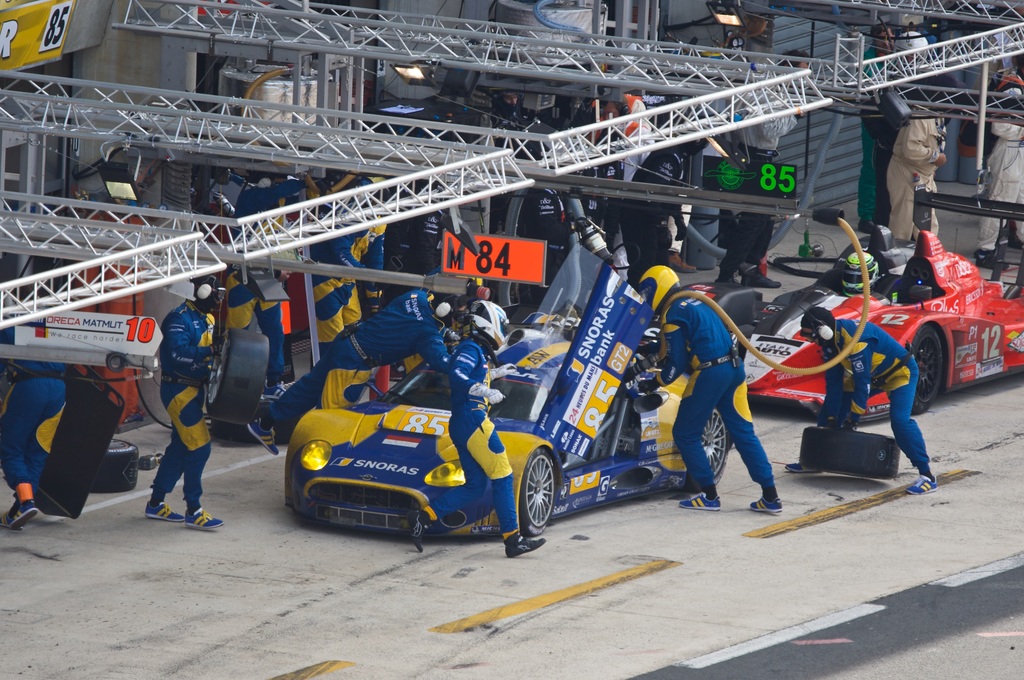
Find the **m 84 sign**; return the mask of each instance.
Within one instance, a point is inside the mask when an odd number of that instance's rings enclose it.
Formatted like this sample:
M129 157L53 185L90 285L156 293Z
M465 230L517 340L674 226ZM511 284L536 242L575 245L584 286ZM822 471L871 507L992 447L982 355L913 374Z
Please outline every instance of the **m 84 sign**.
M442 267L442 272L449 274L544 285L547 244L541 240L499 237L491 235L474 235L479 253L474 255L451 234L446 232L444 237Z

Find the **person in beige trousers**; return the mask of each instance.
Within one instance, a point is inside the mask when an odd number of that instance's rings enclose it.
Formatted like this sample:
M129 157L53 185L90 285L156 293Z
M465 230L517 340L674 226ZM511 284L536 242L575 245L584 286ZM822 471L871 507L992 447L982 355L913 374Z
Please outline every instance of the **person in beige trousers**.
M942 150L944 140L939 127L939 119L931 118L911 119L909 124L900 130L893 149L893 155L887 173L887 184L891 199L891 211L888 226L895 238L907 240L916 235L917 229L913 221L915 186L924 185L928 191L936 192L935 171L946 163L946 157ZM937 234L939 224L933 210L931 220L931 231Z

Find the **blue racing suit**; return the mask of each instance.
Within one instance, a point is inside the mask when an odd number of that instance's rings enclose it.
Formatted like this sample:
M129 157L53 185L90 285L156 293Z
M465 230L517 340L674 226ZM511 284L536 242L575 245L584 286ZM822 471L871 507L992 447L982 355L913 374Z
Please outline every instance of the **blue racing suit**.
M708 305L691 298L681 298L671 303L666 312L660 335L666 355L658 381L662 385L672 384L683 372L691 374L683 393L672 433L689 473L702 488L713 486L716 481L702 443L703 430L708 419L717 408L753 481L764 487L775 486L772 470L762 445L754 431L748 401L744 368L735 352L733 339L724 323Z
M281 302L263 302L258 300L256 295L242 283L241 273L235 269L228 276L225 284L228 310L226 324L227 328L247 328L255 315L261 333L268 338L270 350L265 382L271 386L280 382L284 369L284 334ZM279 207L283 201L303 190L306 186L304 180L289 179L264 188L253 185L245 185L238 197L234 217L239 218L270 210ZM242 181L235 175L232 181Z
M917 387L919 373L917 364L911 353L877 325L869 322L850 354L842 362L825 372L826 396L818 415L818 425L840 427L847 419L855 425L866 411L869 396L880 391L888 392L890 404L890 421L896 443L923 475L930 475L930 463L922 433L911 413ZM853 319L836 319L836 336L822 347L822 358L829 361L851 342L858 324Z
M449 354L442 337L443 324L433 316L427 292L415 289L397 297L380 312L336 337L318 363L305 375L288 388L284 395L269 407L268 414L274 421L298 417L313 408L343 408L358 401L374 367L394 363L416 354L421 354L436 371L448 372Z
M313 274L312 279L317 323L317 339L321 346L321 353L325 354L329 343L347 326L360 320L362 315L356 283L353 279L341 279ZM310 258L320 263L379 270L383 269L384 251L384 226L378 226L358 233L348 234L310 246ZM375 284L367 283L367 295L374 298L379 297L379 290Z
M171 440L166 449L153 482L154 498L161 501L184 475L184 497L190 512L200 507L200 500L202 493L201 476L211 451L210 435L203 413L206 385L213 358L214 317L197 309L191 301L186 301L170 312L162 323L163 339L160 346L160 360L162 367L160 392L161 400L172 421Z
M5 362L11 385L0 406L0 464L7 483L13 491L21 484L30 484L33 499L65 404L64 363L19 360ZM14 327L0 330L0 344L14 345ZM18 494L19 500L29 500L22 494Z
M434 521L460 509L483 494L489 478L493 488L492 495L502 534L506 538L519 530L515 502L512 470L503 445L488 416L489 403L486 397L469 394L474 385L490 386L490 370L486 353L474 340L466 338L458 345L451 359L451 369L449 374L452 408L448 434L456 448L465 476L465 483L446 492L425 510Z

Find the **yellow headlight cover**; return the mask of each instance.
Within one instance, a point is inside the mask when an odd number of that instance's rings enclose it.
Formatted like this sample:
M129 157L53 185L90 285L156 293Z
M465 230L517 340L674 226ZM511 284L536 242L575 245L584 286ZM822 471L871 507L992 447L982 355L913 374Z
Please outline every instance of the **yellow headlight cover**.
M300 460L303 467L309 470L317 471L322 469L330 462L332 451L332 447L330 443L322 440L313 440L304 445L300 453Z
M446 462L436 468L426 475L425 479L425 483L432 486L443 487L452 487L461 485L465 483L465 475L461 465L457 462Z

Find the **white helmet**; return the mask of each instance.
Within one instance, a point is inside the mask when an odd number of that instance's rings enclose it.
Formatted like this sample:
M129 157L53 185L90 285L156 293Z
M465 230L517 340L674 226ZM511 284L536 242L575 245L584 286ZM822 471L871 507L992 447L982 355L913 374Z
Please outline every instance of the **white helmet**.
M926 47L930 44L926 37L914 30L910 30L894 38L894 44L897 51L903 51L922 47Z
M509 322L505 311L498 305L489 301L477 299L469 302L464 319L465 325L465 334L495 351L506 343Z

